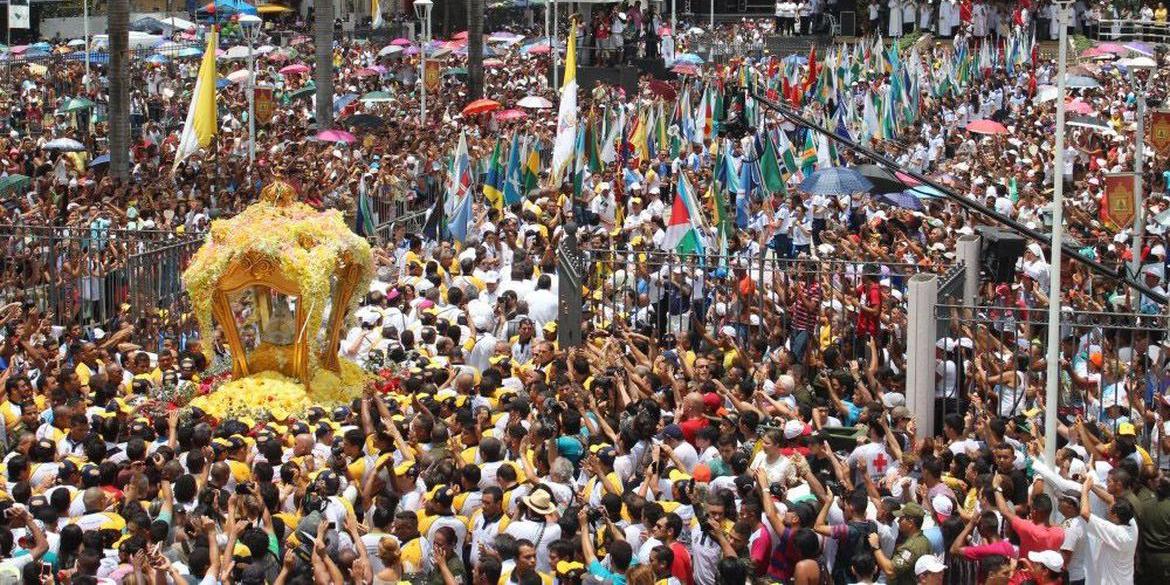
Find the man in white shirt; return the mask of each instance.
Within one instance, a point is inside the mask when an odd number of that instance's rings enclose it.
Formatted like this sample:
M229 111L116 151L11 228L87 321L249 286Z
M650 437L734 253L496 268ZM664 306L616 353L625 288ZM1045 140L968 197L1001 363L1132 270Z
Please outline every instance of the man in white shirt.
M551 291L551 277L545 273L538 277L535 290L527 296L529 315L538 325L542 326L546 323L554 321L557 317L558 299Z
M1086 582L1104 585L1129 585L1134 583L1134 561L1138 538L1138 529L1134 516L1134 510L1128 499L1118 498L1108 511L1108 519L1092 514L1089 494L1093 485L1093 474L1089 473L1081 489L1080 504L1080 516L1085 522L1085 534L1088 542L1089 562L1086 566Z

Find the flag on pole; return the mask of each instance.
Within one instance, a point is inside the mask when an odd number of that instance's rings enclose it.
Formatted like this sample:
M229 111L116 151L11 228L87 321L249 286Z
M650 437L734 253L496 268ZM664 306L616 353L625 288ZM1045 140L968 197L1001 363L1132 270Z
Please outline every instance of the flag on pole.
M520 201L523 196L521 189L521 156L519 140L515 133L513 133L509 150L507 164L503 186L503 199L506 206L512 205Z
M712 194L715 222L717 228L723 236L727 236L734 235L734 224L732 219L728 214L728 205L722 189L717 188L713 182L709 189Z
M501 159L502 154L501 149L501 141L497 139L489 159L487 167L487 175L483 187L483 193L488 202L496 209L502 209L504 205L503 191L504 185L504 177L506 170Z
M172 166L172 173L181 162L201 148L207 147L217 131L216 106L216 67L217 31L213 26L207 35L208 43L202 59L188 112Z
M687 254L701 253L703 249L702 234L705 230L700 207L697 202L692 188L685 174L680 174L676 195L673 202L669 220L662 246L663 250L673 250Z
M766 132L763 135L763 149L760 158L760 163L763 186L768 192L773 193L781 192L784 188L785 179L782 174L773 144Z
M521 177L522 195L526 196L535 192L539 191L539 175L540 161L539 144L535 138L532 138L526 150Z
M462 133L452 160L447 188L448 193L445 211L449 217L454 217L456 207L471 190L473 180L465 133Z
M470 192L461 198L458 202L447 226L453 240L458 242L462 242L466 241L470 226L472 205L472 198Z
M563 82L561 89L560 104L557 121L557 132L553 149L550 179L554 186L559 184L571 160L577 138L577 112L576 47L576 21L574 20L569 31Z
M384 24L380 6L380 0L371 0L371 12L372 18L371 27L375 29L381 28Z
M587 166L587 161L585 157L585 141L586 135L585 128L579 128L576 144L576 149L572 183L574 196L578 198L580 197L584 187L584 177Z

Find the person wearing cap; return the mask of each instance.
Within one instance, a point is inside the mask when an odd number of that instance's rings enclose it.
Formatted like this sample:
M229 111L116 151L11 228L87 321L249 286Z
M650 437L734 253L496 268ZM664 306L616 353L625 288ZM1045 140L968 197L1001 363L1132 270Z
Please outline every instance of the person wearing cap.
M939 557L932 554L926 554L917 559L914 566L915 582L922 585L941 585L943 582L944 573L947 567Z
M504 531L518 540L528 540L536 548L537 556L536 569L542 573L550 573L552 568L549 558L549 544L561 537L561 526L550 517L558 510L551 495L546 489L538 487L528 494L520 498L521 510L519 517L508 525Z
M898 520L899 533L905 536L901 544L895 549L892 557L887 557L881 550L879 535L875 532L868 536L867 541L879 566L891 585L907 585L915 583L916 578L915 567L920 558L931 553L931 543L922 533L922 527L926 512L918 503L910 502L902 506L894 515Z

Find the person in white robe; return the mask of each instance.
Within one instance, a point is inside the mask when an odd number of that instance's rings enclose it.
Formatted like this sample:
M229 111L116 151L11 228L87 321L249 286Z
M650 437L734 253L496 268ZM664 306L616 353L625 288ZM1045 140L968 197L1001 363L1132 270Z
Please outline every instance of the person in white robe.
M931 24L931 20L933 13L933 8L930 1L926 0L920 0L918 4L918 28L920 31L927 32L932 30Z
M901 4L903 28L903 34L908 34L914 31L916 23L916 3L912 0L903 0Z
M987 18L988 6L983 2L977 2L973 4L972 13L972 21L973 35L977 38L983 38L988 35L987 22Z
M903 25L901 3L897 0L888 0L887 5L889 8L887 36L895 38L902 36L903 32Z

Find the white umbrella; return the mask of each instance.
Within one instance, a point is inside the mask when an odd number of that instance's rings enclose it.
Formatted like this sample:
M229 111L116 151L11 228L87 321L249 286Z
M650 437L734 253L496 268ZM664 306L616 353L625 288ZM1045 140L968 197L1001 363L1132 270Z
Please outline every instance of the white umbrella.
M245 69L230 72L226 77L228 80L234 83L241 83L245 82L249 78L250 74L249 70Z
M396 54L401 52L404 50L402 46L394 45L388 45L381 49L378 54L380 56L384 56Z
M225 53L224 58L231 59L242 59L248 57L249 50L247 46L241 46L234 46L229 48Z
M67 42L67 46L74 47L85 47L86 43L85 39L73 39Z
M528 96L523 98L517 102L517 106L529 109L545 109L552 108L553 104L548 100L539 96Z
M1042 103L1055 100L1058 95L1058 89L1056 86L1046 85L1040 85L1035 100L1038 103Z
M57 150L65 152L78 152L85 151L86 147L78 141L67 138L57 138L45 144L41 149L48 150Z
M259 55L263 55L272 52L276 50L275 46L269 45L263 45L254 49L255 54Z

